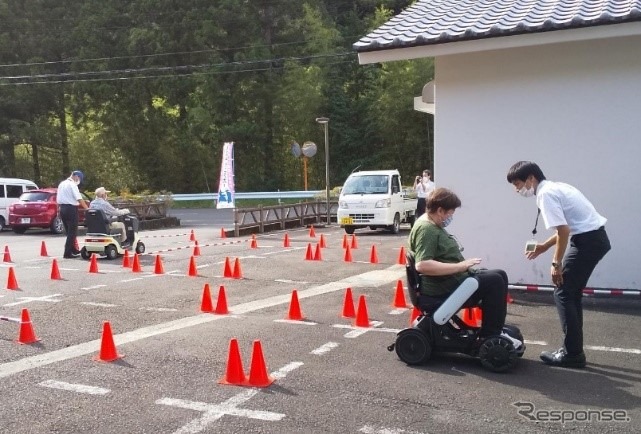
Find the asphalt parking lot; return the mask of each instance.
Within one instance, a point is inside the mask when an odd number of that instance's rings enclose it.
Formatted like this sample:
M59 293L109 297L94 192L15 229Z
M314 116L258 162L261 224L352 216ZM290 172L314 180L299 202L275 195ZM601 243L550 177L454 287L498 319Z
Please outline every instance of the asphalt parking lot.
M641 428L641 300L629 298L585 298L585 338L588 367L582 371L549 367L539 362L539 351L558 348L561 334L550 294L512 292L515 302L508 307L508 323L520 326L529 348L513 371L501 375L484 370L476 360L461 356L436 355L426 366L408 367L386 348L409 322L410 310L391 307L397 279L404 279L404 268L396 262L408 235L407 228L397 236L383 232L358 232L352 262L344 262L343 233L337 226L316 229L313 239L306 228L288 230L291 247L283 247L284 231L257 235L257 248L252 250L250 237L220 239L220 228L226 220L207 226L195 211L181 228L142 232L147 251L140 259L141 271L136 274L119 260L98 259L98 273L89 273L89 261L60 258L65 238L36 232L20 236L7 232L0 233L0 247L9 246L12 262L0 262L0 284L5 285L12 267L20 290L0 290L0 317L19 318L22 308L28 309L38 342L24 346L15 342L20 324L0 320L0 432L23 433L211 433L215 432L318 433L553 432L571 429L583 432L639 432ZM231 339L236 338L245 374L253 367L255 342L260 342L266 371L276 380L267 388L219 384L229 368ZM363 294L372 328L354 327L354 320L341 317L347 287L351 288L355 302ZM120 359L110 363L93 360L100 350L103 322L110 322ZM209 283L214 307L223 285L230 314L200 313L204 285ZM307 244L317 245L322 233L327 243L320 261L305 261ZM242 279L224 278L224 261L238 258ZM304 320L287 321L294 288ZM189 239L192 229L202 254L194 257L198 276L188 276L195 243ZM50 280L53 258L57 261L62 280ZM162 259L164 274L154 274L156 255ZM370 263L372 245L377 249L378 263ZM43 240L50 256L39 256Z

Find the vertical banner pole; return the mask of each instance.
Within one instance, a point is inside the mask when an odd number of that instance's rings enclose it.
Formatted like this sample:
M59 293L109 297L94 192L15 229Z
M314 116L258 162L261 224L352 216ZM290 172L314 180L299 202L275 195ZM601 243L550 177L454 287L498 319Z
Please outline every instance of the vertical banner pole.
M235 208L235 193L234 170L233 141L224 143L220 174L218 196L217 209L226 208Z

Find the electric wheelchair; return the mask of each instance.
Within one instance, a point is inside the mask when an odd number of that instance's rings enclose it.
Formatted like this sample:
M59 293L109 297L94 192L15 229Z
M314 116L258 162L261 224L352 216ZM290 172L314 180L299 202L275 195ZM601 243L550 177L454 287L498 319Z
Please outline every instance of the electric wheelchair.
M125 240L120 239L122 234L111 234L110 221L103 210L97 209L88 209L86 212L85 222L87 229L84 246L81 250L81 255L83 259L90 259L93 252L101 256L105 256L109 259L116 259L119 255L123 255L125 250L129 250L133 247L136 253L141 254L145 252L145 245L141 240L138 232L139 222L138 218L132 214L127 214L117 217L117 221L124 223L127 236Z
M432 305L419 305L419 299L421 280L420 275L415 268L414 252L406 251L406 269L409 297L412 304L422 312L412 326L399 332L394 343L387 347L389 351L396 351L399 358L408 365L418 365L426 363L430 358L432 353L454 353L463 354L479 359L483 367L495 372L504 372L514 367L517 361L525 353L525 344L520 330L516 326L505 325L502 332L522 343L517 350L509 338L499 335L491 336L483 338L479 336L480 328L469 325L460 318L457 313L462 307L474 307L467 300L478 288L478 281L472 277L467 278L447 299L440 303Z

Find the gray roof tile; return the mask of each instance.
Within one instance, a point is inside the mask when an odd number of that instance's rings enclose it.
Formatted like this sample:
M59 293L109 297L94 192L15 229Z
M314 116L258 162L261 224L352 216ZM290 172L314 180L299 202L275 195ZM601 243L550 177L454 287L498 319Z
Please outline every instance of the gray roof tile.
M420 0L354 44L353 47L359 52L428 45L451 42L584 27L635 21L641 21L641 0Z

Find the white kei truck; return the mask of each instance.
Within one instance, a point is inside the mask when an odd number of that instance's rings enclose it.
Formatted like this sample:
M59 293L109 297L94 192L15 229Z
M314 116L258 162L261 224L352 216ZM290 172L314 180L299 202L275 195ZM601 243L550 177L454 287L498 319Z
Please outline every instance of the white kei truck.
M373 230L384 228L395 234L399 233L401 223L409 223L411 228L414 222L417 204L417 198L410 198L408 193L402 189L401 178L398 170L376 170L372 171L361 171L353 173L346 179L340 194L337 215L338 222L347 234L353 234L356 229L368 227Z

